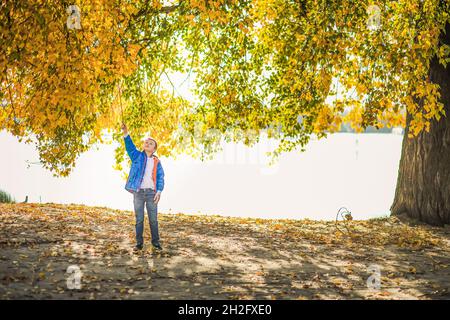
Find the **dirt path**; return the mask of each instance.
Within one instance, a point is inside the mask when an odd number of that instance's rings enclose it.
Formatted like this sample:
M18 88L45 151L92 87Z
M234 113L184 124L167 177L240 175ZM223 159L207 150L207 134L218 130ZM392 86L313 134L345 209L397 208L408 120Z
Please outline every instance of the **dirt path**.
M341 225L342 232L336 231L335 222L304 220L275 220L163 214L159 214L160 231L163 253L154 252L148 247L140 254L133 253L134 237L134 216L132 212L79 205L31 204L0 204L0 299L99 299L301 299L450 299L450 228L434 228L426 226L411 226L393 218L367 221L350 221L346 229ZM68 289L67 279L76 275L65 272L71 264L79 268L81 289ZM367 287L367 278L375 279L377 267L380 272L380 289ZM150 237L147 216L144 241L148 244Z

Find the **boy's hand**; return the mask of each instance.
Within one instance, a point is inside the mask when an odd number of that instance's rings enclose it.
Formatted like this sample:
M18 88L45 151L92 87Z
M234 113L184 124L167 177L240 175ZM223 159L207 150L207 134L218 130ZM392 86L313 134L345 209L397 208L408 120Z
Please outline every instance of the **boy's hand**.
M124 124L126 123L122 123L122 127L123 135L127 135L128 134L128 130L126 125Z
M161 193L159 192L157 192L154 197L154 199L153 199L155 204L157 204L159 202Z

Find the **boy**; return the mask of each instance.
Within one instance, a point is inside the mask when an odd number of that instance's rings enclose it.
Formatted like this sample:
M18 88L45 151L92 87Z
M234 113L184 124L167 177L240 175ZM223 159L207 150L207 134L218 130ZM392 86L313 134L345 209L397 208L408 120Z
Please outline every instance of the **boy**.
M123 122L122 127L126 150L132 162L125 189L133 194L134 200L134 208L136 220L136 242L135 251L141 250L143 246L144 212L144 205L146 205L150 226L153 247L158 250L163 250L159 241L159 236L157 216L157 204L159 201L161 193L164 188L164 172L160 160L154 154L157 148L157 144L156 140L150 137L145 140L142 146L142 151L137 150L129 134L126 126Z

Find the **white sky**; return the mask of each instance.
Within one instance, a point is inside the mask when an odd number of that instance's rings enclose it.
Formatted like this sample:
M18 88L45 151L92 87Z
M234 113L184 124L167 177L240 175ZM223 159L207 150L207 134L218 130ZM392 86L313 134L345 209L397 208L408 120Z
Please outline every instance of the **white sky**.
M160 157L165 171L165 187L159 205L159 212L170 213L194 213L271 218L294 218L333 219L341 206L347 207L357 219L388 215L394 195L403 136L394 134L370 134L336 133L325 139L311 141L304 153L294 151L283 155L278 164L271 168L264 165L264 160L259 154L268 146L260 144L260 149L250 149L240 144L227 143L224 151L217 156L216 160L207 162L195 161L188 158L175 160ZM99 146L81 155L72 174L66 178L56 178L39 165L28 166L26 160L33 162L40 160L34 146L18 142L17 138L3 130L0 134L0 145L2 152L0 159L0 189L5 190L22 202L27 194L31 202L80 203L129 210L133 210L132 194L124 189L125 182L112 167L114 163L114 144Z

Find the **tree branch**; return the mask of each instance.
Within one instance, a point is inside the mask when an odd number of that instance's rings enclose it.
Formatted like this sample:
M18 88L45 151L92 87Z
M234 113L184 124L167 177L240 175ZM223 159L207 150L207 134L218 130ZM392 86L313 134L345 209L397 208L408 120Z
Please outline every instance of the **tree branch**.
M135 19L136 19L151 12L163 13L168 14L174 11L179 8L183 0L180 0L180 3L176 5L168 6L164 6L157 10L153 8L148 8L148 5L149 1L146 1L145 6L135 14L132 16L134 20Z

